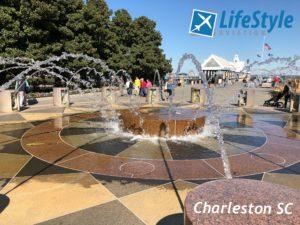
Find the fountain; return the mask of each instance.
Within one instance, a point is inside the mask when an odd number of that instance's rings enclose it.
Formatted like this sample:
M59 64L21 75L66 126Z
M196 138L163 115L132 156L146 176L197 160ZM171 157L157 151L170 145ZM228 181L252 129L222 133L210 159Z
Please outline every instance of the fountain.
M19 58L0 58L0 65L10 65L9 67L2 70L0 70L0 74L14 69L23 69L23 71L0 87L0 91L8 88L16 81L27 76L33 77L44 73L48 75L51 75L60 79L68 85L75 85L75 88L81 89L74 83L73 79L79 82L83 85L87 87L91 87L93 82L97 83L94 79L90 79L86 80L80 79L80 73L83 72L87 75L94 73L97 77L101 77L103 85L108 84L122 83L121 79L116 75L120 72L124 72L123 70L118 71L117 73L108 67L104 61L82 54L74 54L64 53L60 56L53 56L46 60L42 61L37 61ZM104 71L100 72L95 68L87 67L83 67L78 70L73 71L66 67L58 65L58 63L68 60L82 60L93 63L101 67L101 69ZM105 79L104 72L110 73L108 79ZM125 74L126 78L130 80L130 77L126 72ZM27 60L26 64L23 62Z
M230 204L237 203L246 207L245 203L254 202L259 205L275 205L279 202L293 202L295 205L299 200L299 194L294 190L282 186L271 184L267 182L256 181L245 179L234 179L232 180L219 180L200 185L189 193L185 201L185 225L200 224L208 223L211 224L231 224L235 222L239 224L247 223L259 224L272 223L276 224L289 223L293 224L297 220L297 216L293 217L286 216L278 217L275 212L270 212L268 217L260 216L259 213L246 212L241 215L232 216L230 211L225 212L217 211L210 213L205 213L203 205L207 203L215 208L229 202L230 199ZM259 76L282 75L299 75L300 67L296 65L300 58L299 56L290 57L276 58L271 57L263 62L254 62L246 67L245 71L254 73ZM247 103L247 107L254 107L255 89L247 88L246 96L248 94ZM267 69L265 67L273 62L278 63L285 63L284 66L275 67ZM222 137L218 139L221 145L224 143ZM265 66L261 69L255 69L254 66ZM293 214L299 214L299 208L297 208ZM227 159L223 157L223 162ZM201 206L198 210L197 206ZM253 213L255 215L248 216ZM292 141L290 138L288 142ZM277 190L274 192L270 190ZM288 193L287 195L281 193Z
M140 108L139 113L143 121L143 123L140 122L140 117L136 117L136 115L129 110L124 110L120 112L121 116L120 117L122 121L122 126L123 130L127 132L131 132L134 134L162 137L184 136L187 135L198 134L204 126L205 120L205 116L203 112L199 112L199 110L185 109L181 108L177 109L175 113L170 114L168 108Z
M103 112L107 109L111 112L111 107L105 107L98 97L97 92L99 92L98 87L102 87L102 94L107 93L105 89L116 89L118 85L124 85L124 79L131 79L129 74L124 70L120 70L116 72L109 68L104 61L82 54L74 54L64 53L60 56L53 56L46 60L42 61L36 61L32 59L24 58L4 58L0 57L0 66L4 69L0 70L0 75L9 72L21 71L12 79L0 86L0 92L4 93L6 89L12 86L13 83L23 78L32 78L37 76L44 77L53 77L59 79L61 83L65 87L53 87L53 102L54 106L63 107L69 107L69 89L75 90L77 92L82 95L88 90L93 94L86 97L95 103L91 105L105 114L107 113ZM86 66L78 68L72 68L66 65L66 63L74 60L87 62L93 65L93 67ZM114 104L116 97L111 99L106 96L105 95L104 102L109 105ZM11 90L12 96L18 96L17 91ZM2 99L1 101L7 102L8 100Z
M270 57L263 61L255 61L249 64L245 67L244 72L250 72L250 71L255 74L255 67L259 67L257 69L259 70L260 74L257 75L261 75L290 75L299 75L300 67L298 63L300 60L300 56L296 55L292 57ZM267 68L265 67L272 64L273 63L277 63L280 65L274 66L271 68ZM264 68L259 68L260 66L264 66Z
M183 65L186 60L191 60L194 65L195 65L199 75L202 81L204 90L205 90L206 95L208 104L207 106L208 116L206 120L207 125L215 127L215 131L218 141L221 153L223 164L225 175L227 179L231 179L232 177L230 170L230 167L228 157L225 149L224 148L224 142L221 128L220 127L220 116L218 111L213 109L213 96L211 92L211 89L209 88L207 79L204 73L203 73L201 65L194 55L190 54L184 54L182 58L180 59L176 73L178 75L180 72ZM199 109L201 106L201 101L199 101Z
M239 196L234 191L238 186L242 197L251 184L251 193L252 197L257 195L257 186L245 181L240 187L236 179L231 180L232 176L237 177L242 177L255 175L293 164L300 158L297 140L289 139L288 144L289 148L282 150L282 145L277 143L288 142L282 135L274 135L277 128L283 134L285 128L279 128L272 124L252 118L245 112L226 112L232 108L229 101L220 106L213 103L213 88L208 87L207 81L202 71L201 65L193 55L187 53L181 58L175 75L179 74L185 60L191 60L196 67L203 84L195 89L194 103L189 104L175 101L171 98L167 101L160 101L152 98L146 102L144 98L137 96L126 97L120 100L113 95L121 91L124 83L122 76L129 77L123 70L115 72L110 69L101 61L82 55L73 55L65 53L61 56L51 58L45 61L36 61L28 59L0 59L0 64L6 65L0 73L7 71L14 67L22 71L13 80L3 85L0 89L6 89L16 80L24 76L32 76L44 74L54 76L62 80L65 87L83 94L88 88L93 94L88 96L90 103L98 111L91 113L75 114L43 122L28 130L21 140L22 147L30 154L50 164L107 177L111 179L123 179L129 182L133 180L173 182L179 180L201 182L209 180L221 180L214 183L209 182L206 186L201 186L186 199L186 224L193 224L195 218L192 211L193 201L200 199L197 193L203 193L202 198L210 197L214 200L227 199L228 192L232 198ZM90 67L73 69L61 65L61 61L74 59L91 61L100 67L96 68ZM157 88L152 89L159 93L160 100L163 100L163 86L158 70L155 75L158 80ZM266 196L272 187L259 187L258 191L263 190ZM198 99L205 92L205 102ZM101 81L101 85L94 85L97 79ZM235 101L236 94L227 99ZM34 144L43 139L42 146ZM84 80L81 74L86 75L92 74L91 79L87 75ZM224 194L224 198L218 194Z
M128 79L131 77L123 70L115 72L108 67L102 60L93 58L82 54L77 55L73 54L64 53L60 56L55 56L43 61L35 61L30 59L20 58L9 59L3 58L0 59L1 64L7 67L0 71L0 74L17 68L22 70L18 75L0 87L0 91L6 89L12 85L15 81L26 76L35 76L39 74L47 74L58 78L66 84L66 87L71 87L82 93L84 92L80 87L88 88L95 92L94 85L96 81L88 76L88 79L80 79L80 73L87 75L92 73L101 80L102 85L105 86L102 90L102 95L104 102L100 103L95 96L94 106L98 107L101 116L108 126L114 126L113 132L129 133L137 135L168 138L181 137L200 134L206 128L214 127L216 137L218 141L223 163L225 176L230 179L231 176L227 154L224 148L224 142L219 120L219 113L215 106L214 108L211 90L209 89L207 80L202 70L201 65L194 55L190 54L184 54L179 63L176 73L177 77L186 59L191 61L195 66L202 81L207 101L206 109L203 111L204 101L196 101L196 107L189 109L173 104L173 97L169 97L168 108L163 105L159 107L143 108L138 101L135 101L131 96L129 107L124 110L115 110L112 104L116 104L116 89L124 84L124 80L117 75L121 73ZM75 70L60 65L67 60L83 60L91 62L100 67L102 71L98 71L95 67L85 67ZM159 91L163 100L162 89L162 81L158 69L155 73L155 84L157 78ZM64 91L68 89L58 89L58 91ZM109 128L107 132L112 131ZM108 72L108 76L104 75Z

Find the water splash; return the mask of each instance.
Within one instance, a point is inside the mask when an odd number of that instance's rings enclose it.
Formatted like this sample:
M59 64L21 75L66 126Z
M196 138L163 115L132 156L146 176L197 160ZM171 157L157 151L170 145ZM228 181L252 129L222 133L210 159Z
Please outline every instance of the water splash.
M300 56L296 55L292 56L294 57L270 57L263 61L255 61L245 66L244 70L242 71L245 72L250 73L254 75L267 76L282 75L289 76L287 75L294 76L299 76L300 74Z
M5 65L4 69L0 70L0 74L11 70L18 69L22 70L20 73L0 87L0 91L8 88L16 81L28 76L30 77L45 74L59 78L66 86L72 86L82 94L84 94L84 92L80 86L91 89L96 95L93 95L95 104L99 109L106 124L105 126L112 129L114 133L120 133L120 123L117 112L111 106L109 101L105 102L106 106L103 106L103 101L100 105L96 94L97 90L92 87L96 80L88 76L87 76L86 80L81 79L80 74L85 73L86 75L93 74L101 80L102 85L111 87L122 86L124 83L124 79L130 79L130 77L123 69L116 72L109 68L104 61L81 54L72 54L64 53L60 56L55 56L43 61L37 61L25 58L0 58L0 65ZM208 105L207 109L210 113L206 125L207 127L211 126L216 127L215 133L220 147L226 178L231 178L231 176L228 157L224 148L224 144L223 137L219 122L220 120L220 116L213 103L212 93L208 86L208 83L206 77L203 72L201 65L194 55L190 54L186 54L180 59L176 74L178 75L185 61L189 59L193 62L203 83L204 89L206 93ZM61 66L61 62L71 60L84 60L95 64L101 67L101 71L99 71L93 67L83 67L77 70L73 70L67 67ZM131 110L138 112L136 109L140 107L140 102L136 102L131 98ZM158 71L156 71L159 81L159 85L162 89L162 80ZM169 102L171 110L173 106L172 98L170 98ZM109 76L104 76L106 72Z
M213 126L216 128L215 131L218 142L220 148L221 154L224 170L225 175L227 179L231 179L232 177L230 170L230 167L227 153L225 148L224 147L224 143L222 131L220 125L220 115L215 106L214 108L213 101L213 95L208 85L208 81L205 74L203 72L201 64L193 54L187 54L187 53L182 56L183 57L179 60L178 67L176 72L177 78L186 60L191 60L193 64L194 64L202 82L204 89L206 93L207 101L208 104L207 109L209 113L209 115L206 119L206 126L209 127Z
M0 91L9 88L14 82L23 78L27 76L32 77L41 73L45 73L51 75L60 79L68 85L72 84L76 86L73 81L74 80L78 81L85 86L91 87L91 83L96 81L91 79L88 81L78 79L81 72L85 72L87 74L91 74L92 72L101 79L103 85L107 84L120 83L121 81L120 77L116 75L121 72L125 73L126 79L131 79L129 75L123 70L118 71L117 73L108 67L106 63L100 59L98 59L82 54L76 54L64 53L60 56L53 56L46 60L42 61L36 61L32 59L22 58L0 58L0 65L8 66L10 67L0 70L0 74L14 69L23 69L23 71L0 87ZM87 67L83 67L76 71L73 71L66 67L62 67L57 63L67 60L82 60L94 63L100 66L103 71L98 72L95 68ZM110 78L106 79L103 72L108 72ZM67 75L72 78L68 79L67 80L66 76L62 76L61 74Z
M32 78L38 76L51 77L58 78L64 86L69 87L77 91L82 95L86 93L87 88L92 95L84 95L93 103L92 106L99 110L101 114L105 118L105 122L117 132L119 128L111 125L118 123L118 117L117 113L112 106L112 102L103 100L104 102L99 101L99 88L94 85L98 83L101 86L115 87L118 86L119 88L124 85L125 80L131 80L130 75L125 70L121 69L116 72L108 67L106 63L103 60L94 58L83 54L74 54L64 53L60 56L53 56L43 61L37 61L27 58L4 58L0 57L0 65L4 69L0 70L0 75L9 72L21 71L12 79L0 86L0 91L7 89L16 81L26 78ZM66 65L67 62L71 62L75 60L87 62L93 64L94 67L85 66L76 70ZM85 79L81 78L82 73L85 77Z

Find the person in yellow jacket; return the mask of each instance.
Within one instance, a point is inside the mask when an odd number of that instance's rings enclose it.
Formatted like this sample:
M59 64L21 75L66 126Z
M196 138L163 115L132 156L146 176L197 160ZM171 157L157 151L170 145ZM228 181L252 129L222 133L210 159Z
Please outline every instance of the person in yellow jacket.
M140 91L141 83L140 79L137 77L136 76L134 83L134 93L135 95L139 95Z

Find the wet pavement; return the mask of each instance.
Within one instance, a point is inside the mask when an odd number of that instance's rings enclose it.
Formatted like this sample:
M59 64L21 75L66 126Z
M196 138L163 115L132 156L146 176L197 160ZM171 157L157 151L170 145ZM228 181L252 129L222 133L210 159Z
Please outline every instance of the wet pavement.
M154 140L134 138L130 136L114 134L103 129L103 122L97 113L89 113L72 115L50 119L49 113L62 113L55 110L52 112L32 113L20 120L14 114L9 124L0 124L0 224L103 224L107 225L128 224L182 224L183 216L183 204L188 192L198 185L217 179L224 178L223 167L217 142L214 137L204 137L200 139L180 140ZM261 108L254 109L235 110L222 116L221 125L224 135L224 146L228 153L233 177L260 180L281 185L300 191L300 157L299 114L293 114ZM35 117L41 121L36 122ZM6 119L11 115L6 115Z

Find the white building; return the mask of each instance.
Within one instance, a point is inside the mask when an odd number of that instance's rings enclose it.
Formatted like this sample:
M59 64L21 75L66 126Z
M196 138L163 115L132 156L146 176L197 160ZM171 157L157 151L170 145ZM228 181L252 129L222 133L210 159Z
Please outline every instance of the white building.
M216 76L224 79L227 77L229 78L240 77L244 75L242 72L245 66L245 62L239 60L239 56L236 54L234 57L233 61L229 61L219 56L212 54L209 58L205 60L202 66L202 69L206 75L208 79Z

